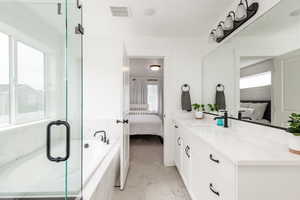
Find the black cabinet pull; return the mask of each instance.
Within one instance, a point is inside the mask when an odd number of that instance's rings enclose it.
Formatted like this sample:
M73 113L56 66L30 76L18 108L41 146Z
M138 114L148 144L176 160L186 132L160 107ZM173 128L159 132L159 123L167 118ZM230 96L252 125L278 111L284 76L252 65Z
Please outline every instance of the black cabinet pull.
M181 141L180 143L181 139L179 136L177 139L177 142L178 146L181 146Z
M212 154L210 154L210 160L217 163L220 163L220 161L216 159L214 159Z
M68 159L70 156L70 126L68 122L59 120L58 121L54 121L50 122L47 126L47 157L50 161L57 162L62 162L68 160ZM66 127L66 153L65 157L53 157L51 154L51 127L54 126L60 126L62 125Z
M127 120L123 120L123 124L128 124L129 122L128 118Z
M190 158L190 152L189 154L190 150L190 147L187 145L185 149L186 156L189 158Z
M212 193L213 192L215 195L220 196L220 193L215 190L212 183L210 183L209 187Z
M176 125L173 127L178 128L178 126Z

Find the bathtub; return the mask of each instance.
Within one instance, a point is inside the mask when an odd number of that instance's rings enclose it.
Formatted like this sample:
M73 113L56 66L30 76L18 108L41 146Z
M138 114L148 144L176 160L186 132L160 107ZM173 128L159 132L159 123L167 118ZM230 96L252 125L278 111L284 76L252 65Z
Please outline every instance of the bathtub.
M87 184L92 175L99 166L114 144L114 143L108 144L110 145L105 144L99 140L87 140L82 142L84 146L82 151L83 169L81 166L81 140L71 140L71 146L70 157L68 161L59 163L51 162L46 158L46 149L44 148L24 157L10 163L0 168L0 198L38 198L61 197L65 197L65 188L67 188L68 193L68 197L75 197L79 195L82 187ZM65 148L65 144L59 143L52 148L52 155L61 155ZM82 179L82 186L81 183L81 177Z

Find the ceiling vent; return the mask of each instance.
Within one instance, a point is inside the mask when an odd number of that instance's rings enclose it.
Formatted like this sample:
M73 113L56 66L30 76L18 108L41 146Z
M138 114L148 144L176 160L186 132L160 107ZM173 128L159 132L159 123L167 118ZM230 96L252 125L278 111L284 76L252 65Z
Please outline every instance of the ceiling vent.
M129 15L128 7L120 6L111 6L110 8L112 15L112 16L117 17L128 17Z

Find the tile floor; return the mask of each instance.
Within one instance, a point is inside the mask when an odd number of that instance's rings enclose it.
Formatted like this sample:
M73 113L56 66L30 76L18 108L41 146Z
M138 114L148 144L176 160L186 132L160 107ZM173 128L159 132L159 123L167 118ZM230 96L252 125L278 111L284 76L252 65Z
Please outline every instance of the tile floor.
M163 167L163 147L158 137L152 136L144 136L140 137L131 139L131 164L126 186L125 191L120 191L117 187L115 190L113 196L113 200L190 200L189 196L181 179L175 167Z

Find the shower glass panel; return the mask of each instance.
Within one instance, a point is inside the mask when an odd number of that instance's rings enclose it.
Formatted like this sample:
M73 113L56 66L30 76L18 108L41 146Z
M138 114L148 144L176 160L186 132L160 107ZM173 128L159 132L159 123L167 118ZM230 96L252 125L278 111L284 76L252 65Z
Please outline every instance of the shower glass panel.
M75 27L81 23L81 10L77 8L76 0L0 0L0 199L73 199L81 196L82 182L82 43L82 35L75 33Z

